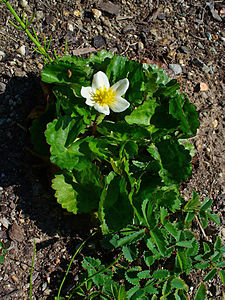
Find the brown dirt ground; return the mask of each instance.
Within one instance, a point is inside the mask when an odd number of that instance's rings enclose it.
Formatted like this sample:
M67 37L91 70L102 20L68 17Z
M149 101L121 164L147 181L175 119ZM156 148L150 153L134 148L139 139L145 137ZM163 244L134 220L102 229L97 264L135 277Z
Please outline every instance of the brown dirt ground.
M154 61L166 68L170 75L178 79L182 89L196 106L199 112L201 125L196 136L192 141L197 150L193 165L193 176L183 186L183 193L187 198L194 189L199 193L201 198L210 197L214 200L213 211L221 216L221 228L210 226L205 232L212 241L218 234L224 240L225 236L224 221L224 178L225 174L224 135L224 94L225 84L224 73L225 59L224 55L225 37L224 27L225 7L222 1L206 2L202 0L156 0L123 0L114 2L113 11L103 5L97 0L81 0L77 1L61 0L30 0L26 6L26 1L13 1L13 7L20 13L24 10L29 17L35 10L37 13L34 25L41 39L52 34L52 44L59 55L63 54L65 37L68 38L68 54L78 53L83 48L106 49L139 61ZM39 75L43 65L39 55L32 48L32 44L24 33L13 28L8 21L12 18L4 5L0 3L0 50L5 53L0 59L0 95L0 205L0 241L3 241L7 249L5 263L0 265L0 299L29 299L29 279L33 250L33 239L36 238L37 248L33 278L33 299L54 299L69 262L76 249L89 234L92 226L86 226L90 223L87 216L76 217L69 215L58 205L46 185L45 169L41 162L30 155L29 130L30 122L27 118L32 108L43 103ZM209 296L213 299L222 299L222 288L217 277L209 283ZM80 260L76 260L73 265L64 292L76 283ZM81 252L81 256L85 254L93 255L98 252L96 243L92 239ZM200 272L191 276L193 290L195 291L204 273ZM176 75L168 68L168 64L179 64L182 68L182 73ZM18 49L25 45L25 55ZM101 17L97 16L94 8L101 12Z

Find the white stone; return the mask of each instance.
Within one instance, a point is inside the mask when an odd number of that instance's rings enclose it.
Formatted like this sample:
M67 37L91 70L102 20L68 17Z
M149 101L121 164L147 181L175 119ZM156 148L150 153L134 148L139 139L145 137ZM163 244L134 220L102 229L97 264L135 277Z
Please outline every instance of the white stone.
M74 27L73 24L69 23L67 25L67 29L72 32L74 31Z
M23 8L25 8L28 4L29 3L25 0L21 0L20 3Z
M24 56L26 53L26 48L23 44L18 50L17 48L17 52L22 56Z

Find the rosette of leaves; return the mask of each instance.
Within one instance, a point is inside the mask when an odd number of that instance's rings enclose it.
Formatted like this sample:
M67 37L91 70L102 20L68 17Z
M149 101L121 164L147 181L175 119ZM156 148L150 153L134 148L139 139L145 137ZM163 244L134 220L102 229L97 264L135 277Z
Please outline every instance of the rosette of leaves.
M195 234L189 229L194 218L189 216L199 217L201 223L206 225L209 218L219 225L219 218L211 213L211 208L212 201L208 198L202 203L200 202L197 194L193 192L193 197L174 213L169 212L169 210L162 207L158 209L152 209L152 204L150 200L144 200L142 205L140 214L143 219L143 226L130 225L116 233L106 235L102 241L102 246L108 250L117 248L122 250L123 259L119 260L110 268L103 265L100 260L89 257L85 258L82 265L87 272L80 277L81 283L84 277L89 286L90 295L98 295L100 299L150 299L154 300L161 299L165 300L176 299L189 299L188 275L194 270L203 270L204 274L203 281L198 288L193 299L198 300L205 300L207 288L206 286L207 282L217 275L224 285L225 276L224 269L225 265L223 257L225 249L220 238L218 236L214 243L205 242L201 243L197 240ZM88 292L84 290L80 291L75 287L75 292L86 296ZM119 290L118 287L121 287L123 297L119 298L118 293L114 294L114 292ZM203 215L203 211L207 217L206 221ZM123 284L118 286L118 282Z
M32 134L36 136L33 140L36 149L41 149L39 142L43 143L43 138L38 139L38 134L42 135L42 128L46 128L45 133L46 141L50 148L50 161L59 167L52 184L58 202L64 208L75 214L98 211L98 216L104 233L122 229L137 219L140 224L144 221L140 215L142 206L145 199L151 200L158 207L163 207L169 211L173 212L180 207L179 184L191 176L191 153L186 139L194 136L199 125L198 114L194 105L190 103L185 95L179 92L179 85L176 80L172 80L161 70L154 66L139 63L103 50L96 55L92 55L88 58L69 57L65 56L45 66L41 75L43 81L51 85L55 98L55 117L50 121L42 116L41 131L37 125L38 121L32 128ZM85 100L80 93L82 86L90 86L93 76L97 71L103 71L109 79L111 85L123 78L128 78L130 84L125 96L130 103L130 107L122 113L112 113L108 116L103 115L85 104Z

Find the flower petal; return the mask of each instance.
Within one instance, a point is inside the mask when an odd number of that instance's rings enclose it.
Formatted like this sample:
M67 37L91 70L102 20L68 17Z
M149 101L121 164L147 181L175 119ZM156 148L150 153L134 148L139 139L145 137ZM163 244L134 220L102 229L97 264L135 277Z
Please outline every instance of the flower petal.
M116 100L111 104L110 105L110 109L115 112L122 112L127 109L130 105L130 103L128 101L121 97L115 97Z
M95 102L90 99L86 98L86 102L85 103L90 106L94 106Z
M93 76L92 87L95 90L97 90L104 87L104 85L106 89L109 89L110 86L108 78L104 72L100 71L98 72Z
M92 88L93 87L82 87L81 90L81 96L87 99L90 99L91 98Z
M109 115L110 113L109 107L110 106L106 105L101 106L99 103L95 103L94 107L97 111L106 115Z
M116 96L121 96L125 94L129 86L129 80L127 78L123 78L125 79L120 80L113 85L112 87L115 92L116 92Z

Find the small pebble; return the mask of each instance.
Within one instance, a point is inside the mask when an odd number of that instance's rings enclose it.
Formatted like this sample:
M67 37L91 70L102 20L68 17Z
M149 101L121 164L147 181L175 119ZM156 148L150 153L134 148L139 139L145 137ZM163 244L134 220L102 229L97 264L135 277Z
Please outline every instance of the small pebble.
M194 58L192 61L194 65L200 68L201 68L205 65L204 62L203 62L199 59L198 58Z
M207 32L206 31L206 36L210 42L212 40L212 36L211 33Z
M47 286L47 282L44 282L42 286L42 292L46 290Z
M25 0L20 0L20 3L23 8L25 8L28 4L29 3Z
M15 275L11 275L11 277L14 283L18 283L19 281L19 280Z
M169 66L169 70L170 68L174 73L176 75L183 73L182 72L182 67L178 64L169 64L168 68Z
M144 49L144 45L140 40L138 43L138 48L139 50L143 50Z
M7 230L8 228L11 223L4 217L0 219L0 222Z
M72 32L74 31L74 27L72 23L68 23L67 25L67 29Z
M204 47L199 41L197 45L199 49L204 49Z
M80 17L82 14L82 12L77 9L73 12L73 15L76 17Z
M180 48L182 52L186 54L190 54L190 50L185 46L181 46Z
M165 18L165 14L161 13L159 13L157 17L159 20L165 20L166 16Z
M6 84L2 82L0 82L0 94L3 94L5 92L6 88Z
M117 16L120 12L120 6L109 1L103 1L99 4L99 8L103 11L108 13L112 15L116 15Z
M93 8L92 11L92 13L95 19L98 20L101 16L102 14L100 10Z
M105 46L105 40L103 36L100 35L93 38L93 46L96 48L100 48L104 46Z
M35 17L36 15L36 20L38 21L44 18L44 14L43 11L39 11L41 10L37 11Z
M213 122L213 127L216 128L217 128L218 124L218 120L216 118Z
M208 91L209 88L207 84L203 82L200 82L199 87L200 85L200 91L204 92L202 91Z
M0 51L0 61L5 57L5 53L2 51Z
M14 223L9 230L8 234L9 234L10 239L14 241L21 242L24 240L24 232L23 230L18 224Z
M26 48L23 44L18 50L17 48L17 52L22 56L24 56L26 53Z

